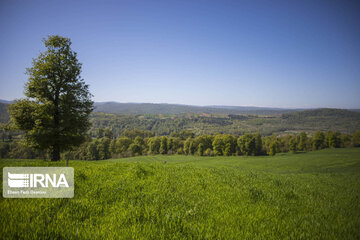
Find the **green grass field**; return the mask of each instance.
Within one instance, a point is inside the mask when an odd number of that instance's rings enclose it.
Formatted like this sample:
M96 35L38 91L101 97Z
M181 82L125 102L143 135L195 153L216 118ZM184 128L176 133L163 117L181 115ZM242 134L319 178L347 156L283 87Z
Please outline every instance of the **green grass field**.
M114 160L86 162L82 161L71 161L69 165L75 168L75 197L71 199L0 199L1 239L360 239L360 149L328 149L320 151L305 153L258 157L208 157L186 156L148 156ZM0 163L1 167L10 166L64 166L64 162L54 163L37 160L13 160L1 159Z

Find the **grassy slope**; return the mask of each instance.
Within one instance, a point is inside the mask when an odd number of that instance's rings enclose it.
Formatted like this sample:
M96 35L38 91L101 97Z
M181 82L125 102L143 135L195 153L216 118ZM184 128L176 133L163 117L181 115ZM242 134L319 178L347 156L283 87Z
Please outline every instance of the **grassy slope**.
M70 162L75 169L75 179L76 187L74 199L0 199L0 217L1 236L5 238L56 238L60 239L83 238L190 239L285 239L360 239L360 149L328 149L321 151L299 154L285 154L272 157L212 157L170 156L151 156L94 162ZM0 166L13 166L64 165L64 163L54 163L38 161L0 160Z

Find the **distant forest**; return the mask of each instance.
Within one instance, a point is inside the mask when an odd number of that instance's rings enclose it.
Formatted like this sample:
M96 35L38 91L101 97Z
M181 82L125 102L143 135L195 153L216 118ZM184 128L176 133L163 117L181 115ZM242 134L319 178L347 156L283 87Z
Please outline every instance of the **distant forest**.
M313 133L316 131L336 131L342 133L352 133L360 129L360 113L346 110L336 109L318 109L281 114L268 115L230 114L212 114L202 113L172 114L155 114L151 115L123 114L93 113L91 117L92 125L91 132L92 136L96 137L97 128L109 128L115 136L121 136L125 130L129 130L136 129L152 131L157 135L169 135L174 132L179 132L183 130L190 130L197 136L207 134L215 134L219 133L224 134L241 135L247 133L259 133L264 136L268 136L274 134L283 134L304 132Z
M113 136L118 137L123 135L124 131L136 129L149 131L153 132L156 136L168 135L186 130L193 132L197 136L208 134L223 134L242 135L246 133L259 133L264 136L287 134L306 132L311 134L317 131L334 131L346 134L350 134L360 129L360 112L338 109L319 109L300 111L282 110L285 113L277 113L281 110L272 109L263 110L255 109L244 109L240 111L249 111L254 113L260 111L264 112L267 111L271 114L261 114L205 113L195 113L187 112L193 110L194 106L185 106L179 105L185 112L174 114L173 106L177 107L178 105L156 104L135 104L134 109L130 108L131 104L120 105L116 102L114 106L111 102L109 106L113 106L113 111L136 112L149 112L153 110L158 113L160 107L162 114L116 114L101 112L96 112L92 113L91 118L92 126L89 133L92 137L97 137L98 130L107 128L111 130ZM6 104L0 102L0 123L6 124L9 120L9 116L6 109ZM228 109L217 109L216 111L226 111ZM147 105L150 109L144 109ZM127 109L122 109L125 105Z

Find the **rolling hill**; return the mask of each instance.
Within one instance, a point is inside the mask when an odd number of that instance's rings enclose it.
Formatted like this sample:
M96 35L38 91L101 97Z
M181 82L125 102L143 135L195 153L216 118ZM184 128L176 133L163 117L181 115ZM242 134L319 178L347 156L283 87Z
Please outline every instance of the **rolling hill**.
M227 134L240 135L250 132L259 132L264 135L306 132L311 133L318 130L323 131L337 131L343 133L351 133L360 129L360 113L339 109L317 109L305 111L273 115L253 115L245 114L241 115L231 114L193 114L189 113L185 114L154 114L150 115L134 114L113 114L96 112L92 114L91 119L93 124L91 132L95 133L98 128L110 128L116 136L120 135L126 130L138 129L152 131L157 135L168 135L173 132L179 132L183 130L189 130L193 132L197 135L222 133Z
M200 107L196 106L170 104L132 103L125 103L108 102L104 103L95 103L96 108L94 112L91 116L92 127L91 132L95 133L98 128L111 128L115 136L119 136L126 130L138 129L152 131L157 135L167 135L173 132L179 132L183 130L188 130L193 131L196 135L222 133L240 135L249 132L259 132L263 135L290 133L295 133L303 131L311 133L317 130L324 131L337 131L343 133L351 133L360 129L360 112L346 110L344 109L313 109L309 110L249 107L217 106ZM10 119L6 109L6 103L0 103L0 122L5 123Z
M95 112L100 112L118 114L173 114L196 113L219 114L244 114L265 115L269 115L286 113L304 110L302 109L293 109L271 108L258 107L238 106L195 106L191 105L171 104L140 103L129 103L107 102L96 102L95 105Z

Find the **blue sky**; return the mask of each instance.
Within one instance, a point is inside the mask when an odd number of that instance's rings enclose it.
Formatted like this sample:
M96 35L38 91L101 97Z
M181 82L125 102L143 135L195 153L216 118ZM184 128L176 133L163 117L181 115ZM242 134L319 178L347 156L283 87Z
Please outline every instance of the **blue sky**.
M27 80L25 68L31 66L31 60L44 50L41 39L48 35L57 34L71 38L79 59L83 64L82 76L89 85L95 101L170 103L198 105L224 105L278 107L319 107L360 108L360 4L355 1L312 0L308 1L229 1L225 0L139 1L60 1L50 0L36 1L0 0L0 99L10 100L23 97L24 84Z

